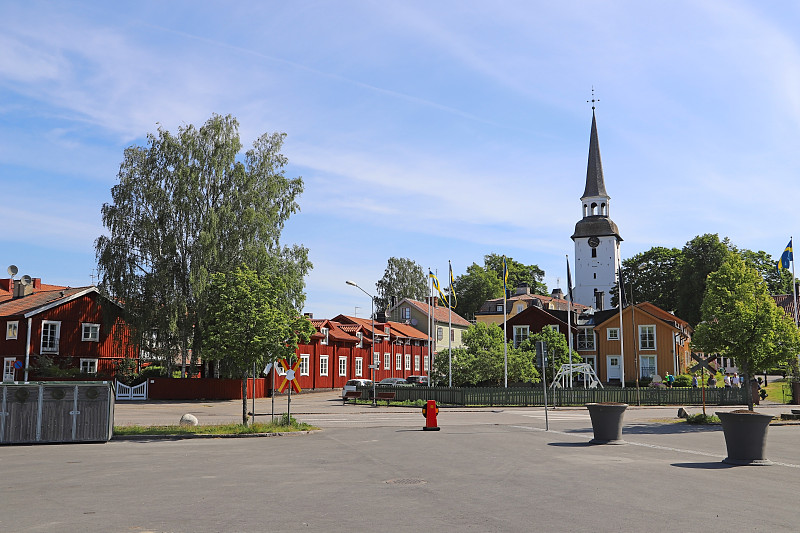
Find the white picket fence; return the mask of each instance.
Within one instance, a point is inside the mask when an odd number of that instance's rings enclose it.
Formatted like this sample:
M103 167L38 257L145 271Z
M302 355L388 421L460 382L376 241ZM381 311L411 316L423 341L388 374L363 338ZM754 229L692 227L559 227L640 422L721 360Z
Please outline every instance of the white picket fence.
M144 400L148 399L147 381L144 382L132 387L124 384L118 381L115 381L115 389L116 393L115 396L117 401L124 400Z

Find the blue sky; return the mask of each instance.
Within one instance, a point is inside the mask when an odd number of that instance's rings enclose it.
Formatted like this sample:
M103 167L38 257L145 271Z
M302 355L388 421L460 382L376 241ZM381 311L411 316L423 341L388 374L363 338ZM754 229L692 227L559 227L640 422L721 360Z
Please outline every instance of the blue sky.
M457 276L491 252L544 268L548 287L565 286L565 255L574 256L571 235L580 216L591 119L591 87L596 89L599 137L612 220L621 228L623 259L654 246L680 247L697 234L718 233L740 246L779 255L798 225L800 102L800 5L788 2L499 1L181 2L29 2L0 3L0 181L4 198L0 211L2 261L46 282L77 286L89 284L95 264L93 241L103 232L99 208L109 200L124 150L161 126L173 131L182 124L201 124L214 113L236 115L246 147L262 132L287 132L283 153L290 159L289 175L305 179L300 212L287 224L283 241L308 246L314 268L308 279L306 311L318 317L370 312L368 298L343 282L351 278L371 293L390 256L407 257L442 274L451 259Z

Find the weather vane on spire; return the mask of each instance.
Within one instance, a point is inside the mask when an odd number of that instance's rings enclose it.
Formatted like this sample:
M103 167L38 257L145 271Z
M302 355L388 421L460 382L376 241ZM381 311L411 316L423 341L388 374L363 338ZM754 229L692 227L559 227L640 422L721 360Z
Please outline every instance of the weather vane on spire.
M592 103L592 108L594 112L595 109L595 103L601 101L595 97L594 91L594 87L592 85L592 96L591 100L587 100L587 103L590 102Z

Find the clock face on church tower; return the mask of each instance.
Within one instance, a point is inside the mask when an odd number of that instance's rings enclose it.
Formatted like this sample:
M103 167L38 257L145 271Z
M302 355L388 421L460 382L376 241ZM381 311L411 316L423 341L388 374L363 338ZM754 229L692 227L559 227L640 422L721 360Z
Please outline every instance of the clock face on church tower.
M599 244L600 242L598 237L594 236L593 236L588 239L588 243L592 248L596 248Z

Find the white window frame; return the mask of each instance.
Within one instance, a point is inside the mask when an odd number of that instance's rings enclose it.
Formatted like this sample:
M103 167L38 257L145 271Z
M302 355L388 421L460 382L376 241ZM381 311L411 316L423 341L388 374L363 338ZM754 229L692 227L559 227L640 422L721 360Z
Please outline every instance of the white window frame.
M82 323L81 334L81 338L82 342L99 342L99 336L100 324L92 323Z
M638 325L639 337L639 350L656 350L657 345L656 338L656 329L655 325L651 324ZM647 338L651 341L652 345L651 347L649 341L646 346L644 340L643 335L648 330ZM649 339L650 336L649 333L652 333L652 339Z
M579 328L577 338L577 350L596 351L596 336L593 328ZM589 334L591 334L591 343L589 340Z
M426 356L423 356L423 368L425 372L429 372L430 370L430 358L428 355L424 355Z
M323 336L323 338L320 342L320 344L324 345L328 345L329 341L329 328L325 327L320 327L320 331Z
M16 361L16 357L4 357L3 376L3 382L9 382L15 380L16 369L14 365Z
M401 353L397 353L395 357L396 361L396 370L401 372L402 368L402 355Z
M346 376L347 374L347 357L345 356L339 356L338 363L338 374L341 378L341 376Z
M300 359L299 371L301 376L306 376L310 375L310 354L301 354Z
M414 358L414 368L415 372L419 372L420 370L420 357L419 355L415 355Z
M358 377L362 377L363 371L363 358L359 357L355 358L355 376Z
M59 353L60 335L60 331L61 321L50 321L44 320L42 323L42 332L40 342L41 353ZM55 332L50 340L55 341L51 344L45 345L45 331L50 329L51 325L55 327Z
M97 374L98 359L94 358L80 358L80 369L81 373L90 374Z
M516 306L516 314L518 314L525 310L525 305L521 303L518 303Z
M19 321L7 321L6 340L18 339Z
M328 372L329 372L328 368L329 362L329 356L327 355L321 355L320 358L320 376L328 376Z
M501 304L497 304L496 306L496 310L495 312L499 313L503 313L503 307L505 307Z
M513 346L516 348L526 339L530 336L530 325L514 325L513 328Z
M384 353L384 370L391 370L391 354L389 353Z
M640 378L644 378L649 377L658 373L657 362L657 358L655 354L645 354L639 356L639 366ZM645 374L644 371L646 367L648 368L652 368L652 374ZM645 366L644 362L647 358L647 360L652 360L652 365Z
M607 340L612 341L618 341L619 339L619 328L607 328Z
M357 346L355 347L359 348L363 348L363 332L359 332L361 331L355 333L358 340Z
M401 307L401 319L406 320L411 318L411 311L410 307Z
M373 365L377 366L379 369L380 365L380 353L378 352L374 352L373 355Z
M437 327L437 341L442 341L443 339L443 327Z
M407 353L406 355L405 353L405 369L406 371L410 371L411 369L411 354Z
M550 324L546 327L548 327L552 330L558 333L560 333L560 329L558 325L556 324Z
M279 376L285 376L287 372L283 365L278 362L276 365L277 372Z

